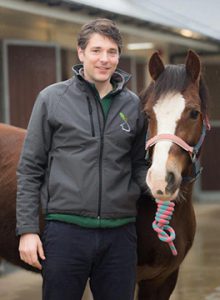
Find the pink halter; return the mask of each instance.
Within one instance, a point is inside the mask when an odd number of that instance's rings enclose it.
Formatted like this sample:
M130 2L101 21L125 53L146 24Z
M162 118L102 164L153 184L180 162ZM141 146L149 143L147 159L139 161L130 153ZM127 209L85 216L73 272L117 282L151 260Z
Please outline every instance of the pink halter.
M185 182L192 182L196 180L200 173L201 173L202 169L200 166L198 158L199 154L199 151L203 143L206 133L206 129L210 130L211 128L207 115L203 120L203 124L201 136L200 136L199 140L195 146L191 146L189 145L183 140L179 137L173 134L165 133L157 135L147 141L145 149L148 150L152 146L161 141L169 141L178 145L183 149L189 153L193 166L193 175L184 177L183 180Z
M179 137L175 135L171 134L159 134L148 140L146 144L146 150L150 147L157 143L159 141L163 141L167 140L172 142L178 145L185 150L190 153L191 156L194 152L193 149L195 149L191 146L190 146L183 140Z
M184 140L177 136L173 134L166 133L157 135L153 137L146 142L146 145L145 150L147 150L152 146L158 142L161 141L169 141L178 145L183 149L188 152L193 162L196 160L199 150L201 147L205 137L206 133L206 129L210 130L211 128L207 115L203 121L203 125L202 132L200 138L198 142L195 146L191 146L187 144Z

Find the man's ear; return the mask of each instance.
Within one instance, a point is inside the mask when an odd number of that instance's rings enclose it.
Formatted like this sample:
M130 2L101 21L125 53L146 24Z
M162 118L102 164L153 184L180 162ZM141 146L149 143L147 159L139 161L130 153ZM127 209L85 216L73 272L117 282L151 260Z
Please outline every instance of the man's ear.
M78 47L77 48L78 57L81 63L83 63L84 59L84 50L82 48Z

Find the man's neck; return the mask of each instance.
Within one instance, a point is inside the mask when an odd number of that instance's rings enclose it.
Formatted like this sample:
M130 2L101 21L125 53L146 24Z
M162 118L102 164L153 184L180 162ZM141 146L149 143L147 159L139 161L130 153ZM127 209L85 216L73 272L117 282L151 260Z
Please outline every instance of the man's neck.
M95 86L98 92L101 99L105 96L111 91L113 90L113 86L110 81L106 81L108 82L99 82L93 83ZM84 73L84 70L82 69L80 70L81 76L82 76L87 80L89 81L86 77Z
M101 99L109 93L110 93L111 90L112 92L113 87L111 83L109 82L105 82L107 83L102 84L104 83L95 83L95 86L99 94Z

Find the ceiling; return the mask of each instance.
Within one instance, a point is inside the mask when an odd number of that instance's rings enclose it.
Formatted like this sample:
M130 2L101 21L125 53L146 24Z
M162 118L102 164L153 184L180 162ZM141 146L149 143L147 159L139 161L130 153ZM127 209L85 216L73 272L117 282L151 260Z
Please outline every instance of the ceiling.
M166 10L154 4L165 1L131 0L113 0L109 1L97 0L82 0L78 1L72 0L49 0L45 1L41 0L0 0L0 12L1 16L0 23L0 38L8 38L6 37L33 39L50 42L58 42L62 47L71 48L75 45L75 38L82 24L94 18L101 17L105 17L110 18L116 21L123 35L124 44L146 42L152 42L157 50L168 50L170 54L181 52L185 52L189 47L199 52L218 52L220 43L215 38L206 36L201 34L194 38L188 38L181 35L176 27L172 18L165 24L165 17L160 15ZM129 51L129 55L135 55L146 56L146 51L139 50L134 52ZM165 3L173 2L170 0ZM190 2L197 1L192 0Z

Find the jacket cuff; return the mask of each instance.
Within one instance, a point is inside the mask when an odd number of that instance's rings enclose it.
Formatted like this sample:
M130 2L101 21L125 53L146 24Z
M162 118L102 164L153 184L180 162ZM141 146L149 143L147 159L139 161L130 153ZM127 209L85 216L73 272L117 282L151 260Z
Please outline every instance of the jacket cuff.
M28 233L39 234L39 228L28 226L24 226L26 227L16 228L16 236L20 236L20 235Z

